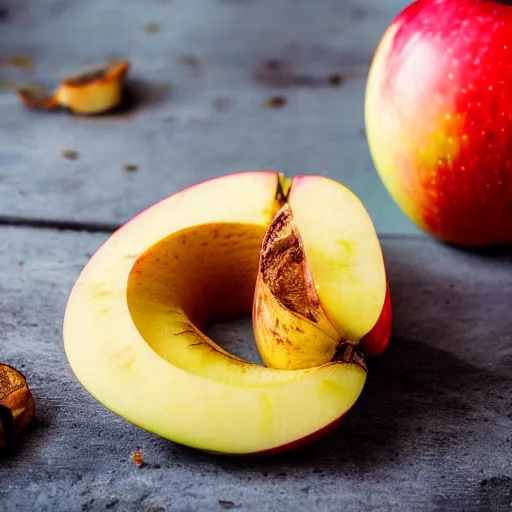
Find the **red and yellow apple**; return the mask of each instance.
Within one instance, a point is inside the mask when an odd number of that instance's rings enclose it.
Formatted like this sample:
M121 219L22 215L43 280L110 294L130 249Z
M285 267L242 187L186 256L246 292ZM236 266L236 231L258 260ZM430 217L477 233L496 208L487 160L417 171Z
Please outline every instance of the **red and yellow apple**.
M438 239L461 245L486 245L512 242L512 80L512 1L436 0L418 0L401 12L387 28L376 50L366 86L365 119L369 147L377 170L390 194L403 211L413 222Z
M64 321L64 345L71 367L85 388L105 406L136 425L175 442L212 452L228 454L262 454L297 448L320 437L336 425L356 401L364 386L367 370L363 358L352 344L339 340L336 356L312 367L293 370L274 369L250 363L225 351L204 333L210 324L252 314L263 239L275 216L285 204L289 183L277 173L264 171L233 174L201 183L168 197L143 212L117 230L91 258L81 273L70 295ZM329 259L339 257L339 252L325 254L321 284L328 287L328 269L332 266L334 274L345 273L347 279L336 281L346 287L348 297L339 302L347 315L364 313L348 303L367 292L371 295L370 319L360 317L347 323L359 335L368 330L370 347L382 347L382 326L377 329L378 305L383 308L386 285L381 259L370 233L372 256L358 255L365 264L371 258L377 269L364 277L357 268L357 261L347 257L337 263ZM291 186L313 194L328 194L330 187L322 189L323 178L306 177L294 180ZM300 220L304 234L312 221L320 233L331 212L327 211L315 219ZM347 206L347 216L353 216L352 226L344 224L351 234L357 231L358 216ZM355 249L350 243L342 249L348 254ZM319 253L313 257L315 265L321 263ZM296 336L306 343L307 338L297 331ZM369 228L363 221L361 229L365 232ZM360 289L354 282L363 280ZM365 328L356 328L359 320Z

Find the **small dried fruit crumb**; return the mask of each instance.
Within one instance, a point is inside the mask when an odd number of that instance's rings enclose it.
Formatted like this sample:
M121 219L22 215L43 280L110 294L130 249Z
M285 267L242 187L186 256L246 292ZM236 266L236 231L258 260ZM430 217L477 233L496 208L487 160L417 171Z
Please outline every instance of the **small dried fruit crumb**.
M41 85L37 84L31 84L16 89L16 92L24 105L30 108L38 109L39 108L54 108L54 103L52 98L48 98L46 91Z
M142 467L144 464L144 460L142 456L141 452L139 448L138 447L132 455L132 459L133 463L139 467Z
M228 509L234 508L235 505L234 502L227 500L218 500L218 502L223 508Z
M268 98L266 102L266 105L272 108L281 108L285 106L287 101L285 97L283 96L273 96L275 97Z
M32 59L28 56L22 55L18 55L10 57L4 60L0 60L0 64L16 67L30 72L33 68L33 63Z
M124 167L125 171L132 172L136 171L138 170L138 166L134 164L125 164Z
M65 149L61 151L61 156L69 160L76 160L78 157L78 152L74 150L71 150Z
M343 76L339 73L332 73L328 78L330 85L335 86L340 86L343 81Z
M157 23L150 23L145 26L145 32L149 34L151 34L159 32L161 30L161 26Z

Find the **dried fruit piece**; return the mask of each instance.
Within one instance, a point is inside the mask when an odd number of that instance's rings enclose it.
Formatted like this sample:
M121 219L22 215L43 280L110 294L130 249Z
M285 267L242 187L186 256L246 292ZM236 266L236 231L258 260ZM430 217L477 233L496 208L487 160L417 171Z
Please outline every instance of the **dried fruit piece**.
M65 149L61 151L61 156L66 159L72 160L76 160L78 157L78 152L74 150Z
M18 95L24 105L32 109L52 110L62 107L67 108L75 114L88 115L97 114L111 110L118 106L122 102L125 78L130 66L129 61L118 61L101 68L78 75L65 78L50 98L43 90L30 87L21 88L17 90Z
M8 446L12 443L14 436L23 430L31 421L35 413L35 403L24 376L19 371L8 365L0 364L0 448L4 448Z
M10 66L25 70L26 71L32 71L33 67L33 62L30 56L23 55L16 55L6 59L0 59L0 65L5 66Z
M342 74L338 73L333 73L328 77L328 81L330 85L335 87L340 86L343 81L344 78Z
M27 107L33 109L40 109L51 110L56 109L60 106L54 97L48 97L45 89L39 85L31 85L16 89L16 91L23 104Z
M285 97L283 96L273 96L275 97L268 98L266 102L266 105L271 108L281 108L285 106L287 101Z
M144 460L142 456L141 452L139 448L138 447L132 455L132 460L135 465L139 467L142 467L144 464Z

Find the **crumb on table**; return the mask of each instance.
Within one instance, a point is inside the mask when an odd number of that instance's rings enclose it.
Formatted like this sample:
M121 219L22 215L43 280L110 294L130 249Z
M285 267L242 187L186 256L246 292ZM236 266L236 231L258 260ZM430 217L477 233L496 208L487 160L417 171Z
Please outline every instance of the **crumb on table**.
M287 102L286 98L283 96L275 96L268 98L266 101L266 105L271 108L281 108L285 106Z
M145 32L149 34L153 34L161 31L161 26L157 23L150 23L145 26Z
M139 467L142 467L144 464L144 460L142 456L141 452L139 448L137 448L132 455L132 460L135 465Z
M74 150L65 149L61 151L61 156L66 159L71 160L76 160L78 157L78 152Z
M333 73L328 77L328 81L330 85L335 86L340 86L343 81L343 76L339 73Z

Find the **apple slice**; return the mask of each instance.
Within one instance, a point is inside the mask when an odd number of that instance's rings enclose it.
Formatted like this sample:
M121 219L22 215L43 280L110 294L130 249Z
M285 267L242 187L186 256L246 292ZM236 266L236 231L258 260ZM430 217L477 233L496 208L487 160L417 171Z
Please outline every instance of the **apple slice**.
M350 191L338 182L319 176L300 176L293 179L287 200L275 216L263 242L253 310L253 322L258 349L267 366L285 369L306 368L323 364L336 358L338 349L348 343L356 345L363 339L362 347L373 355L381 353L387 345L391 330L391 306L382 251L371 219L360 200Z
M273 217L284 201L283 182L275 172L251 172L226 176L202 183L167 198L137 216L112 235L90 260L81 273L70 295L64 321L64 345L71 367L85 388L109 409L138 426L175 442L208 451L229 454L253 454L289 450L313 441L334 426L353 405L364 386L366 371L365 364L349 344L338 361L313 368L293 371L277 370L249 363L224 351L203 333L205 328L213 322L251 313L262 240Z

